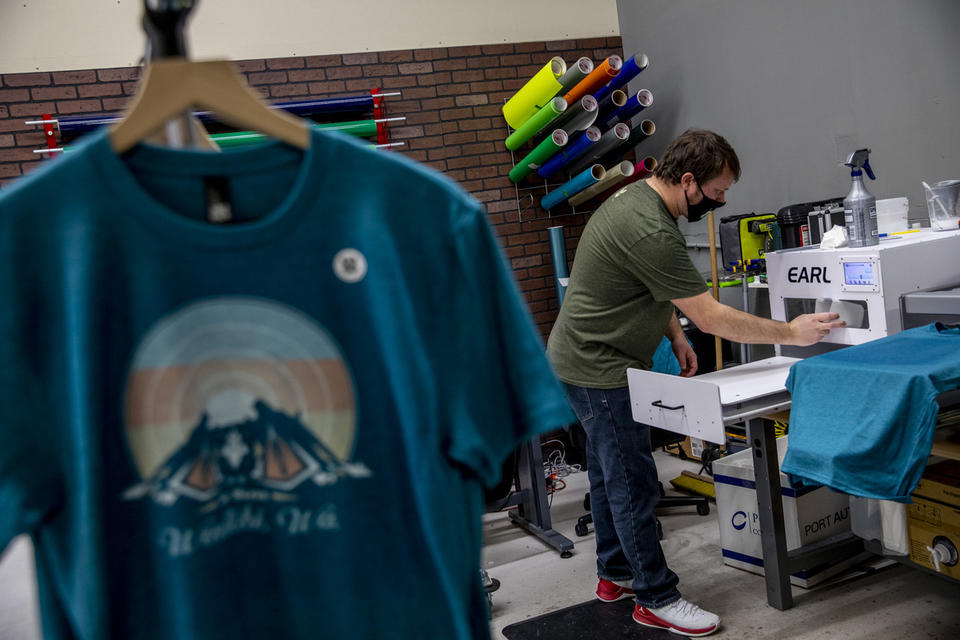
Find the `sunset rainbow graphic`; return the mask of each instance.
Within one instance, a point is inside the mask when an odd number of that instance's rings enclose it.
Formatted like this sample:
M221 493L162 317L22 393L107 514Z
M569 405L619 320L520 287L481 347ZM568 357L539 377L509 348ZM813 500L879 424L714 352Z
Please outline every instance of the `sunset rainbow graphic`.
M265 299L244 297L225 297L197 301L161 319L143 338L132 359L125 396L125 427L132 457L143 480L177 474L177 468L163 468L186 454L188 445L202 451L205 460L183 469L193 487L212 486L217 464L229 471L245 471L262 481L285 479L290 488L310 476L320 484L322 478L349 470L356 437L355 393L350 373L334 340L311 318L292 308ZM323 475L311 475L319 469Z

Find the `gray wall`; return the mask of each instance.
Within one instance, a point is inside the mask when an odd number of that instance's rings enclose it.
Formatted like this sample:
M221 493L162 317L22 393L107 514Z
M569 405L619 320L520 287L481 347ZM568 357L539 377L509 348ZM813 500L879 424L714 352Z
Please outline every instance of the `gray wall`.
M625 55L641 50L650 57L650 67L631 83L631 89L648 88L654 92L655 104L646 112L656 123L658 132L638 149L657 158L671 139L688 127L710 128L725 136L738 152L743 167L743 178L731 189L720 215L774 211L787 204L845 195L849 187L848 171L837 165L848 152L864 146L874 150L870 161L879 179L867 185L877 198L908 196L913 220L928 219L920 182L960 177L960 0L618 0L618 10ZM683 226L692 245L707 243L706 222Z

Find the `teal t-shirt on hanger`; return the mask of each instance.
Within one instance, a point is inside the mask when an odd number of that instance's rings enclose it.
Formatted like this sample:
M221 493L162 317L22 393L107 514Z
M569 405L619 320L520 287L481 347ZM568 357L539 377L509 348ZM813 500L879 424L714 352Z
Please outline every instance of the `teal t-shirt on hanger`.
M395 155L368 150L347 137L316 131L307 152L275 143L216 154L141 146L118 158L102 132L0 197L0 443L0 550L23 531L34 539L44 638L52 640L274 638L486 638L489 632L479 569L483 483L496 481L503 457L521 440L572 421L566 400L545 359L544 350L480 206L444 177Z

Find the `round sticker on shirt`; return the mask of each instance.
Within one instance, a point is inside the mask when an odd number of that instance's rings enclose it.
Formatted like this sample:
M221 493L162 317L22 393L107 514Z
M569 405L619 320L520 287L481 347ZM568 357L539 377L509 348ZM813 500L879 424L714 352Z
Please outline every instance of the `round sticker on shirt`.
M365 277L367 270L367 262L363 254L357 250L352 248L346 248L338 252L334 257L333 266L336 276L342 281L348 283L357 283Z

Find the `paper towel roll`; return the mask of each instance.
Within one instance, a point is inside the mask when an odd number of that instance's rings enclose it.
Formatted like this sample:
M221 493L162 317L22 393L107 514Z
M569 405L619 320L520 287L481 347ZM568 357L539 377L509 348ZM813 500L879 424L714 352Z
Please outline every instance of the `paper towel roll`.
M899 198L877 199L876 204L878 232L887 234L902 231L906 231L909 227L908 217L909 209L909 200L905 197L897 197Z

